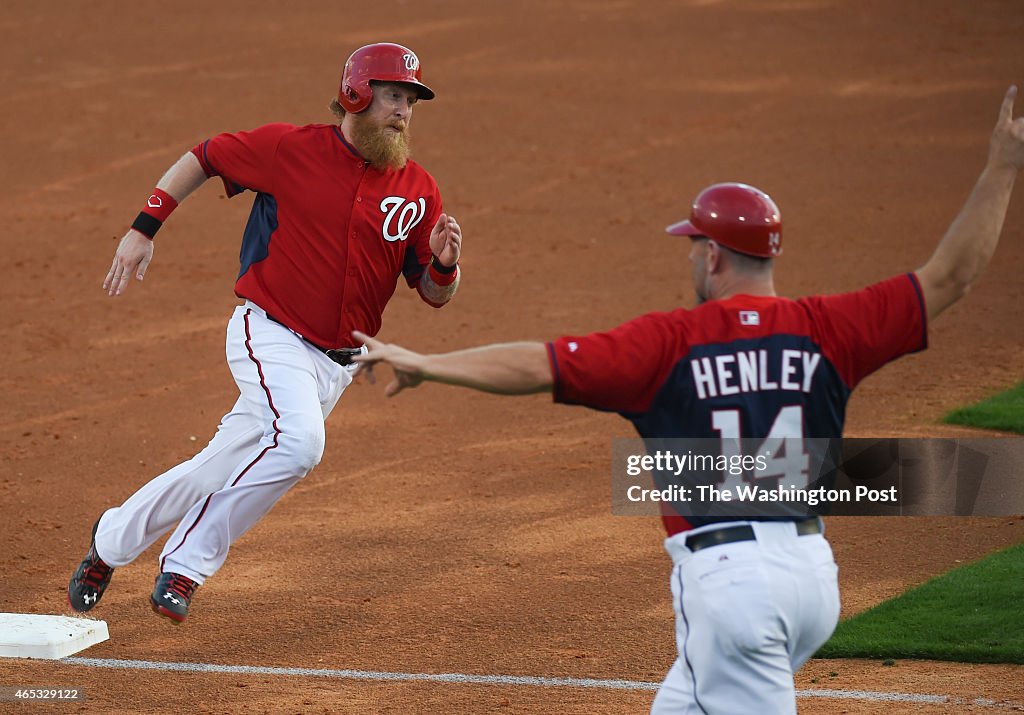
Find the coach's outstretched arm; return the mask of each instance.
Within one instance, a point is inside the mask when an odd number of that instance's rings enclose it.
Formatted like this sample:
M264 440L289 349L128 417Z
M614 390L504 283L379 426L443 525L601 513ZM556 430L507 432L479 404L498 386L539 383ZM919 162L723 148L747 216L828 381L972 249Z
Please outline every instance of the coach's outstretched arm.
M141 232L148 229L137 221L135 225L142 229L130 228L121 241L117 249L110 269L103 282L103 288L112 296L122 295L132 274L141 281L152 259L154 250L152 236ZM165 215L206 181L207 177L199 161L192 153L188 151L161 178L149 200L147 209L156 211L158 215ZM155 232L154 225L158 228L160 219L150 216L148 221L144 219L142 223L148 223L151 234ZM173 206L165 204L166 199L161 192L174 201Z
M1013 106L1018 88L1011 86L1005 95L996 125L991 136L988 160L968 199L927 263L915 272L923 290L929 321L933 319L967 293L972 284L989 262L996 248L1017 173L1024 167L1024 118L1013 119Z
M495 344L443 354L425 355L413 352L397 345L383 343L355 330L353 337L367 346L369 352L353 359L369 370L378 362L389 364L395 370L395 378L386 388L385 395L391 397L406 388L416 387L425 380L467 387L485 392L510 395L530 394L548 391L552 388L552 374L545 344L538 342L523 342Z

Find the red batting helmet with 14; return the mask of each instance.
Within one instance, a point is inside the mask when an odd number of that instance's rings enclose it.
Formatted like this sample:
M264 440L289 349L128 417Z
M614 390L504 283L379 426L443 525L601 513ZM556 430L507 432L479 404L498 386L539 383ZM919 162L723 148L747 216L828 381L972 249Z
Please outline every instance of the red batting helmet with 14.
M667 226L666 232L673 235L706 236L721 245L744 254L767 258L778 257L782 251L781 243L782 227L779 209L768 194L752 186L741 183L721 183L707 187L699 193L692 205L689 219Z

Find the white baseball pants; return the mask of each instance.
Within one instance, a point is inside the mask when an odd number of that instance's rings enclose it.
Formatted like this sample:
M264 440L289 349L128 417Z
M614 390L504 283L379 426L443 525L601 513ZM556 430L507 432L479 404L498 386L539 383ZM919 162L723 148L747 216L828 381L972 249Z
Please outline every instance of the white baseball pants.
M798 536L792 522L738 522L752 525L757 540L728 543L691 552L684 544L686 535L729 525L716 524L666 538L665 545L674 563L671 582L675 613L678 655L652 704L651 715L795 714L797 710L793 674L830 637L837 623L840 607L836 565L829 544L821 534Z
M125 566L176 525L160 556L160 571L181 574L201 584L222 566L231 545L267 512L287 490L321 461L325 443L325 420L352 379L355 366L342 367L282 325L268 319L262 309L249 301L235 309L227 327L226 356L241 395L229 413L224 416L213 439L198 455L153 479L121 505L104 512L95 536L98 555L110 566Z

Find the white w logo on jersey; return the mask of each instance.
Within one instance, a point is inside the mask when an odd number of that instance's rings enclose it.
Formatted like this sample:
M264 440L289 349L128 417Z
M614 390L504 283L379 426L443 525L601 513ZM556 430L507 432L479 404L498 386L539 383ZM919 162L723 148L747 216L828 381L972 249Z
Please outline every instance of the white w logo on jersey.
M407 239L411 230L425 217L425 199L421 197L415 201L409 201L405 197L395 196L390 196L383 199L380 204L380 210L386 214L382 230L384 240L390 242ZM397 232L392 231L392 223L396 224Z

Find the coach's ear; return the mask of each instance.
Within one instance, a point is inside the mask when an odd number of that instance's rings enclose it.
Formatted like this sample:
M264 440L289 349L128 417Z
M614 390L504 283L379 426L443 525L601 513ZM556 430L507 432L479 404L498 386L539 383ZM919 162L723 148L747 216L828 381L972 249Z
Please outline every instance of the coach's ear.
M722 250L715 240L708 239L707 244L706 267L709 274L714 274L720 272L722 267Z

